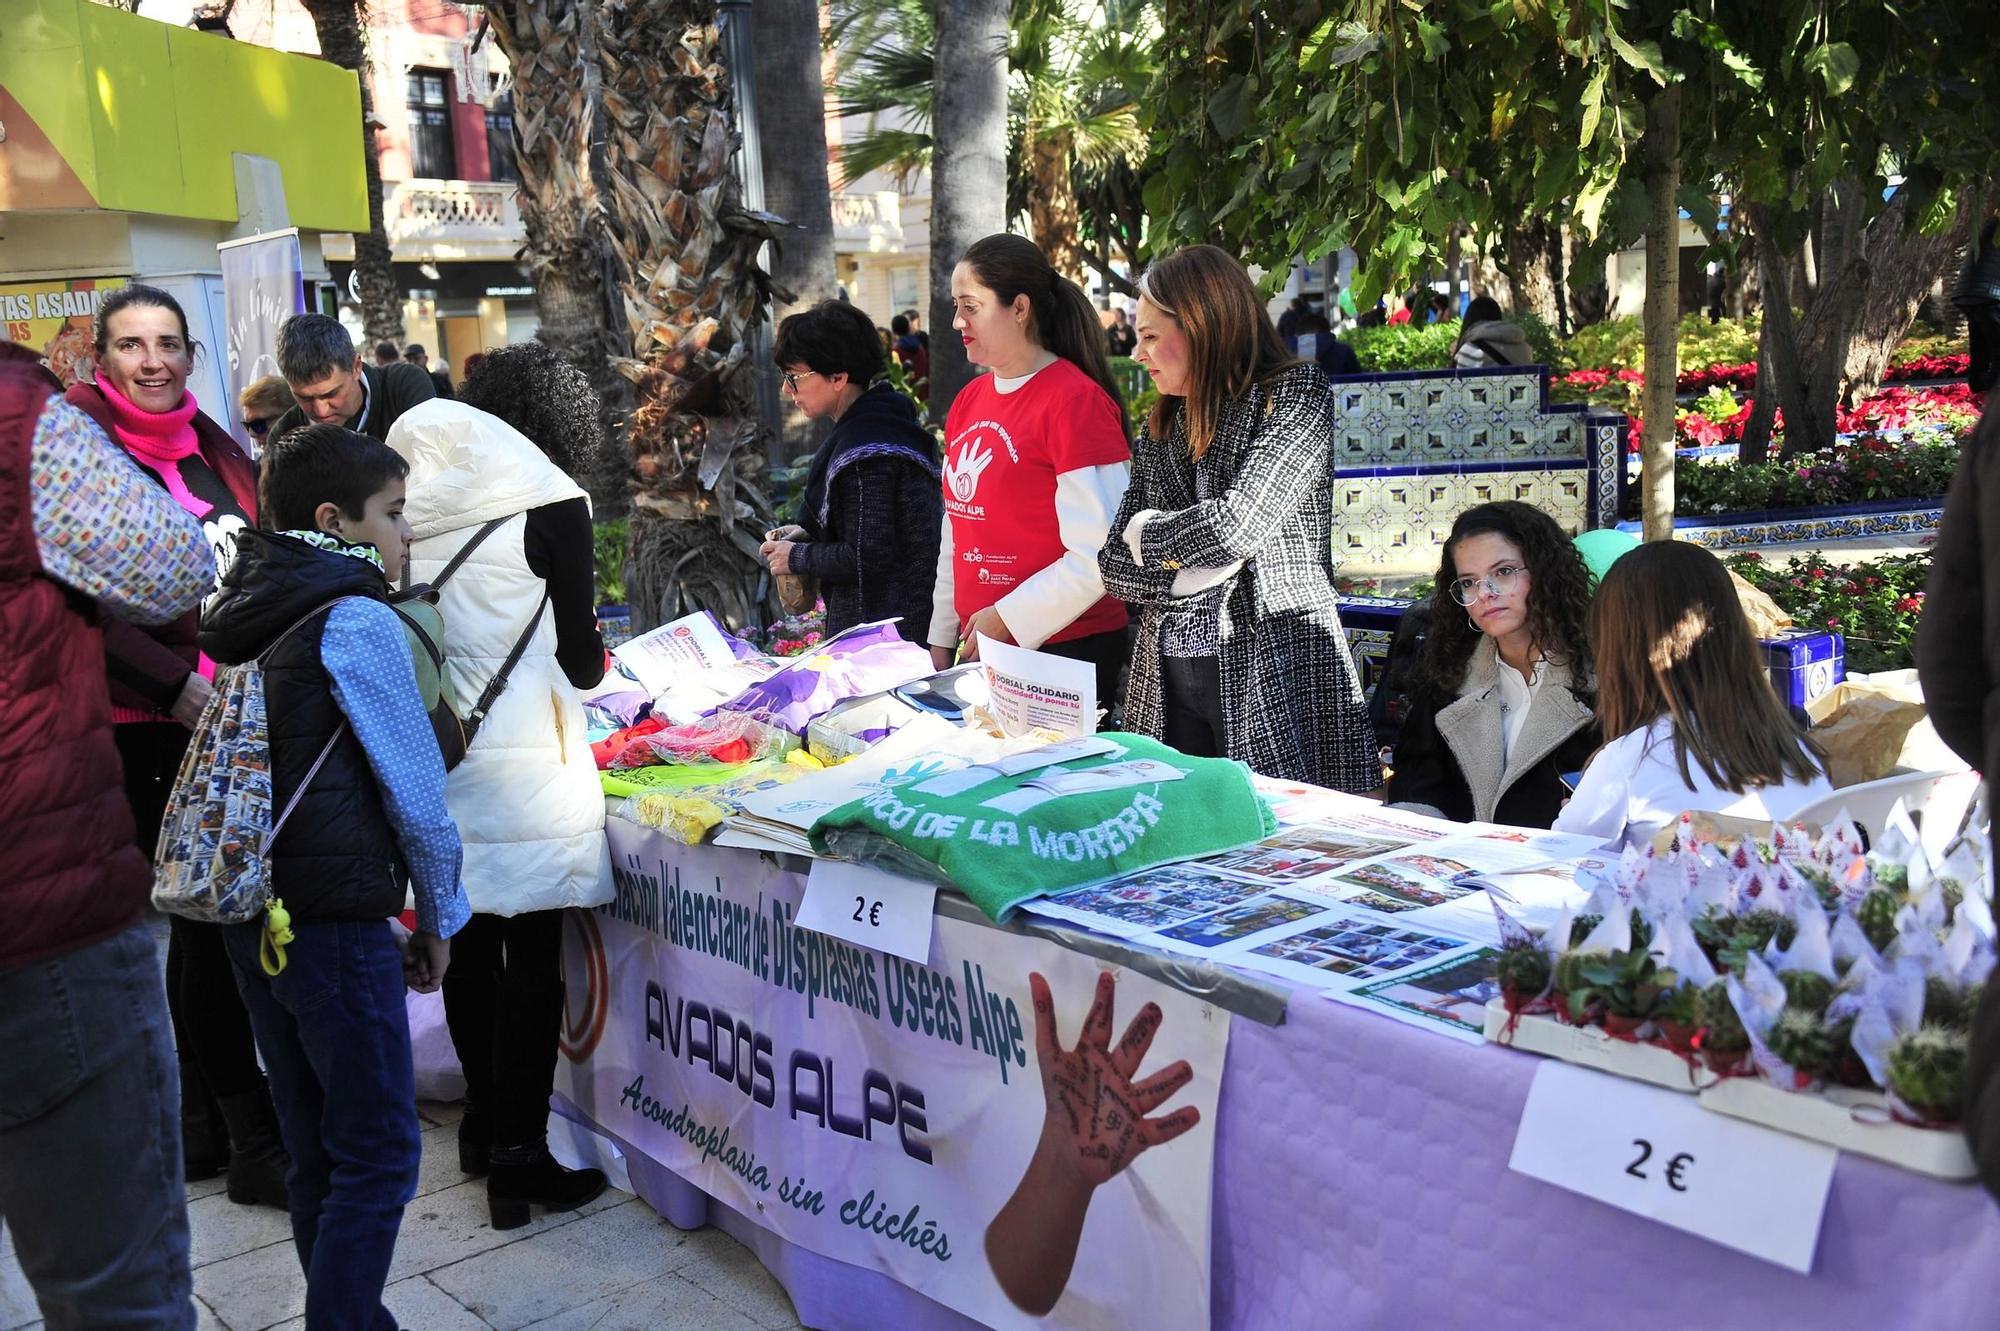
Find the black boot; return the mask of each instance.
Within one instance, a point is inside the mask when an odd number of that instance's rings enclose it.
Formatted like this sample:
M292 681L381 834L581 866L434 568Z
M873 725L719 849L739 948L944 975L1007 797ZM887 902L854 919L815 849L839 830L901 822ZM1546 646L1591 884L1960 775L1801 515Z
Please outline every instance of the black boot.
M220 1098L221 1111L228 1128L230 1147L227 1194L231 1201L244 1205L268 1205L282 1210L288 1208L287 1179L290 1161L282 1142L268 1089L260 1085L256 1090Z
M190 1060L182 1059L179 1064L181 1092L181 1122L184 1169L184 1177L187 1182L203 1181L222 1173L229 1165L229 1142L225 1124L203 1078Z
M529 1221L531 1204L553 1211L575 1210L596 1198L608 1185L604 1174L596 1169L567 1170L552 1157L543 1140L526 1146L507 1148L495 1147L491 1153L491 1170L487 1182L490 1218L496 1231L524 1227Z
M460 1167L462 1172L469 1175L480 1176L487 1174L490 1167L491 1143L491 1119L483 1101L467 1095L457 1133Z

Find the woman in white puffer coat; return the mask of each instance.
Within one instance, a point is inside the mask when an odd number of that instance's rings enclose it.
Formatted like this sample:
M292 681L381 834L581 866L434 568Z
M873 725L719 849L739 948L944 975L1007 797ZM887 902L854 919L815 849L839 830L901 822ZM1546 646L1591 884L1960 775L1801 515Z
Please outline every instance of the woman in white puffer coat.
M581 374L538 345L494 352L465 385L463 400L424 402L397 421L386 442L411 463L406 514L416 535L411 560L413 583L435 583L453 557L478 542L440 591L448 676L461 716L468 713L525 634L524 651L447 786L448 807L464 839L463 882L475 915L454 943L444 987L447 1020L469 1087L459 1135L462 1169L488 1175L489 1208L496 1229L527 1223L529 1204L573 1210L603 1190L601 1172L563 1170L546 1151L546 1131L563 999L560 965L564 908L599 905L612 897L603 801L577 690L595 685L604 673L604 649L595 624L593 548L588 498L556 461L598 430L595 400Z

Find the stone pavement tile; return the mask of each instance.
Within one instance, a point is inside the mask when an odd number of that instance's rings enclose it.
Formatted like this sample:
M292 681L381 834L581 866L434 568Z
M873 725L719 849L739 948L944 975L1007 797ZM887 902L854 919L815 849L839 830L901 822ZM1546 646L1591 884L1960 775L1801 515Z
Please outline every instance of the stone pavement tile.
M196 1298L209 1306L229 1331L255 1331L303 1314L305 1285L295 1249L289 1238L254 1251L214 1262L193 1271Z
M753 1251L716 1230L703 1231L720 1236L726 1243L716 1246L706 1260L683 1267L678 1274L770 1331L797 1331L802 1326L791 1301L781 1284L768 1272Z
M384 1293L384 1304L402 1326L413 1331L490 1331L489 1324L470 1312L423 1276L415 1276L388 1286ZM276 1326L272 1331L303 1331L303 1317Z
M586 1305L531 1324L532 1331L758 1331L758 1324L679 1275L671 1275L599 1298Z
M5 1258L0 1260L0 1331L13 1331L17 1328L38 1327L41 1321L41 1315L32 1290L14 1258L10 1244Z
M717 1246L704 1234L686 1234L671 1227L640 1200L630 1198L615 1208L429 1273L431 1280L493 1326L508 1331L581 1306L634 1285L656 1281L677 1270L712 1260Z
M420 1100L417 1104L419 1115L428 1123L442 1125L456 1125L463 1116L463 1102L443 1102Z
M186 1196L190 1203L199 1199L224 1193L226 1189L226 1175L219 1175L212 1178L186 1184Z
M473 1177L462 1172L459 1167L456 1127L451 1124L425 1124L420 1133L422 1148L416 1197L420 1199L434 1193L465 1183Z
M193 1301L196 1317L196 1331L234 1331L226 1326L210 1306L197 1296Z
M608 1191L580 1211L551 1213L537 1209L529 1227L503 1232L491 1228L484 1180L470 1180L414 1200L406 1210L390 1275L392 1284L412 1275L432 1272L478 1254L513 1245L632 1200L629 1194Z
M191 1264L197 1268L279 1243L291 1244L292 1230L288 1213L267 1206L245 1206L232 1202L221 1191L189 1202L187 1209L191 1235Z

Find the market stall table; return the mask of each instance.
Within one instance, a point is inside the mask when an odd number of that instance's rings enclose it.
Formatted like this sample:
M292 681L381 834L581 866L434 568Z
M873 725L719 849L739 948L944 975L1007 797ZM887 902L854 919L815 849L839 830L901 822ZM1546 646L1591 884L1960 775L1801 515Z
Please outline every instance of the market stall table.
M1977 1186L1945 1184L1849 1154L1839 1157L1810 1277L1798 1274L1511 1172L1507 1162L1539 1058L1493 1046L1464 1044L1299 990L1034 921L1039 947L1082 950L1180 984L1237 1013L1221 1085L1213 1176L1212 1315L1215 1328L1545 1328L1552 1325L1625 1324L1641 1311L1664 1324L1900 1328L1992 1325L2000 1292L2000 1213ZM826 1331L973 1327L979 1324L873 1270L830 1259L789 1242L662 1167L559 1095L558 1109L618 1145L634 1189L677 1227L717 1224L750 1247L790 1294L803 1322ZM628 822L612 821L613 845L671 859L687 848ZM970 906L945 894L938 909L965 918ZM599 914L605 932L633 927ZM1290 998L1277 1025L1277 998Z

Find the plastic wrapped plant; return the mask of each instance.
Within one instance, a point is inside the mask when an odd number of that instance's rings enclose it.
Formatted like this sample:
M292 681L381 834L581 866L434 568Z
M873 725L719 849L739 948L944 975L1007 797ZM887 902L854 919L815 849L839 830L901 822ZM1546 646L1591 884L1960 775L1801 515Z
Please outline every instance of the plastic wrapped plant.
M1946 977L1933 974L1926 979L1922 1021L1926 1024L1959 1029L1969 1028L1963 997Z
M1495 973L1509 1012L1517 1012L1543 995L1549 986L1552 974L1551 961L1536 940L1502 949L1495 963Z
M1896 894L1878 885L1866 895L1855 912L1856 921L1873 946L1879 950L1886 949L1896 936L1896 916L1901 904Z
M1780 973L1779 978L1785 988L1788 1007L1823 1015L1832 999L1834 988L1833 982L1813 971L1795 970Z
M1705 1060L1713 1071L1730 1071L1740 1066L1749 1049L1749 1037L1729 997L1725 981L1719 980L1701 991L1698 1009L1700 1021L1699 1045Z
M1702 1024L1704 990L1699 985L1689 982L1682 982L1665 994L1656 1012L1662 1040L1671 1049L1681 1054L1691 1053L1695 1046L1695 1037Z
M1839 1059L1839 1046L1820 1013L1788 1005L1780 1014L1765 1038L1770 1052L1792 1066L1802 1080L1818 1080L1831 1075Z
M1916 1119L1927 1124L1953 1123L1959 1119L1966 1089L1967 1036L1964 1032L1927 1024L1897 1041L1890 1053L1887 1072L1889 1090Z

